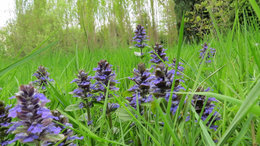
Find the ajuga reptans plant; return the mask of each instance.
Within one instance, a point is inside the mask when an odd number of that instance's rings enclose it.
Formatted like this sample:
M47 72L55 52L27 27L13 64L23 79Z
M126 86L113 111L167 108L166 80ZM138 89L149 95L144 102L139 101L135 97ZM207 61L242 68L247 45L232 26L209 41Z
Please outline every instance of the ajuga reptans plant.
M135 37L134 35L133 40L135 43L135 47L139 48L141 52L141 57L143 54L143 48L146 48L144 47L148 45L146 44L147 38L146 31L143 26L139 25L137 25L135 32Z
M115 79L115 74L112 70L112 65L110 65L106 60L102 60L98 63L98 67L93 69L96 71L94 78L96 82L95 83L92 87L94 93L95 93L94 97L96 100L96 101L100 102L105 100L106 94L108 94L108 99L112 95L106 92L113 91L115 91L119 89L115 87L116 83L118 83ZM112 127L112 123L110 111L111 112L115 110L119 107L119 105L115 103L108 103L107 106L106 112L108 116L110 124L110 128Z
M163 45L156 43L155 46L154 46L152 51L150 51L152 59L150 61L153 63L158 64L162 62L168 61L168 57L166 57L166 52L165 54L166 49L163 48Z
M220 115L219 113L215 111L215 112L213 111L215 107L215 106L214 102L218 102L217 101L215 98L211 97L207 98L206 96L202 95L194 95L192 100L192 104L194 107L198 115L199 114L200 116L201 112L202 112L201 120L205 121L211 114L211 116L209 120L206 125L210 127L212 129L216 130L218 126L216 125L215 124L216 121L220 120ZM198 88L196 92L206 92L210 90L209 88L205 90L204 89L200 87L201 88ZM203 106L205 105L205 107L203 110Z
M38 93L35 88L31 85L20 85L20 91L16 95L17 102L16 106L10 109L8 116L14 118L18 118L18 121L13 123L13 125L9 128L8 132L11 132L15 134L14 139L10 143L14 142L18 140L23 143L33 143L37 145L45 145L49 142L56 142L62 140L65 136L62 134L58 134L61 132L61 128L56 126L56 125L53 121L53 116L48 108L44 105L50 101L42 93Z
M97 101L100 101L105 99L106 92L108 91L107 89L109 86L109 91L115 91L119 89L115 87L116 83L118 83L115 79L115 74L112 70L112 65L110 65L106 60L102 60L98 63L98 67L93 70L96 71L94 78L96 82L95 83L92 87L93 91L96 93L98 93L98 95L94 96ZM110 98L110 95L109 96Z
M135 82L135 85L130 88L129 91L134 93L133 94L131 97L127 97L127 99L132 107L136 108L137 104L138 101L139 105L143 103L147 103L153 100L152 95L151 93L150 95L151 84L153 77L149 71L148 68L147 70L144 63L140 63L139 65L138 63L138 68L133 70L134 77L130 78L129 79Z
M215 56L216 50L213 48L209 48L206 42L202 47L203 47L200 51L200 58L203 59L205 58L205 62L207 63L211 63L214 56Z
M8 117L8 113L9 113L10 106L5 106L4 102L0 101L0 145L3 146L8 144L9 143L8 138L8 136L7 131L9 126L10 126L12 118L10 117Z
M71 83L75 83L74 82L77 84L78 88L73 91L72 94L74 94L74 96L79 98L83 100L82 101L79 105L80 108L84 108L87 109L88 123L89 124L93 123L92 122L90 112L90 108L92 105L91 101L89 100L92 98L91 89L91 81L92 77L87 74L89 73L86 73L82 70L81 69L77 75L77 78L72 81Z
M38 79L35 81L33 81L33 85L34 84L38 87L44 90L45 90L48 85L48 81L49 82L53 81L53 79L50 79L49 76L50 75L47 71L47 70L44 66L40 65L42 66L39 66L37 71L32 75L34 76Z
M155 77L153 81L152 91L153 95L157 98L164 98L167 100L165 101L169 101L171 89L174 78L174 70L168 70L168 69L162 62L155 67ZM176 111L178 107L181 96L176 94L172 93L171 114L175 114ZM179 79L175 79L174 83L175 81L173 92L177 92L184 88L181 86L180 81Z

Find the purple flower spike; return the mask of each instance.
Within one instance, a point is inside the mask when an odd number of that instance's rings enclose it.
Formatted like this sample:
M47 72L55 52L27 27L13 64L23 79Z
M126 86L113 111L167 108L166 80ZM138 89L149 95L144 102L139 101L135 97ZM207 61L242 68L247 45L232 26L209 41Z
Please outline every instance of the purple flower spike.
M5 106L5 105L1 100L0 103L0 145L7 145L8 143L8 135L6 134L9 126L10 126L12 118L11 120L11 117L8 117L8 113L10 108L10 106Z
M93 79L94 78L96 82L95 83L92 87L93 91L97 94L96 95L94 98L98 101L104 100L105 98L106 93L108 85L110 91L115 91L119 89L115 87L116 83L118 83L119 82L115 80L115 74L112 70L111 67L112 67L106 60L102 60L98 63L98 67L93 70L96 71L95 77L94 75ZM110 95L109 96L110 98Z
M201 118L203 121L207 119L210 114L212 113L215 106L214 102L218 101L214 98L208 98L208 100L207 101L207 97L203 95L194 95L193 97L192 104L194 107L197 113L197 114L201 114L202 110L203 110L202 116ZM214 112L214 114L210 118L206 125L210 127L210 129L212 129L216 130L218 126L215 125L215 122L219 120L220 120L220 114L218 112ZM205 92L209 91L206 89L205 91L203 88L199 87L196 92ZM204 103L205 105L204 111L203 109Z
M133 41L134 41L136 42L135 47L139 48L143 48L148 45L144 43L148 40L147 39L146 31L143 26L139 25L137 25L135 32L135 36L133 37Z
M134 73L133 71L134 77L130 78L129 79L135 82L135 85L128 90L134 93L133 94L132 97L127 97L127 99L132 107L136 108L137 104L136 102L138 98L138 102L140 106L143 103L147 103L151 101L152 101L152 95L150 94L151 84L152 79L153 81L153 76L151 76L151 74L148 69L147 70L144 63L140 63L139 65L138 63L138 69L134 69Z
M75 79L70 83L76 83L78 87L78 88L73 91L72 94L76 95L74 96L77 97L78 97L84 100L88 99L92 97L91 90L91 81L92 77L87 74L89 73L86 73L82 70L80 70L78 74L76 79Z
M52 82L53 80L54 79L50 79L49 76L50 75L47 71L47 70L44 66L40 65L42 66L39 66L37 71L32 75L35 76L38 80L32 82L36 85L36 86L44 90L45 90L48 85L48 82Z
M171 89L174 77L174 70L168 70L168 69L162 62L155 67L155 78L153 81L152 91L153 95L157 98L165 98L167 102L168 101L169 101ZM174 115L178 107L181 96L176 94L172 93L172 100L171 111ZM180 81L179 79L175 79L174 83L175 81L173 92L180 92L178 91L183 90L185 89L181 86Z
M166 49L163 48L163 45L161 45L157 43L156 43L154 47L153 46L153 51L150 51L152 59L150 61L153 63L158 64L162 62L162 60L164 61L168 61L168 57L166 57L166 52L165 54Z
M15 138L15 139L10 142L10 143L14 142L18 140L23 143L32 142L39 142L43 143L47 141L50 141L55 142L59 141L58 139L52 139L49 137L53 136L53 137L57 136L61 138L60 141L63 137L65 136L60 134L59 134L62 130L55 126L55 123L52 122L53 118L52 114L51 114L50 110L45 107L46 99L47 99L44 95L37 92L35 88L31 85L23 85L21 86L20 87L20 91L16 94L17 104L14 108L10 109L9 117L15 117L19 119L18 121L13 123L13 124L8 131L9 132L15 131L18 127L20 129L14 133L16 133Z
M206 42L202 47L203 47L200 51L200 58L203 59L205 58L203 57L206 57L205 61L206 63L210 63L213 61L209 60L214 57L216 52L217 51L213 48L209 48Z
M141 52L141 55L143 55L142 50L146 45L147 47L146 40L147 42L147 38L146 31L143 26L139 25L137 25L135 32L135 36L133 38L134 43L135 41L135 46L136 48L140 48Z

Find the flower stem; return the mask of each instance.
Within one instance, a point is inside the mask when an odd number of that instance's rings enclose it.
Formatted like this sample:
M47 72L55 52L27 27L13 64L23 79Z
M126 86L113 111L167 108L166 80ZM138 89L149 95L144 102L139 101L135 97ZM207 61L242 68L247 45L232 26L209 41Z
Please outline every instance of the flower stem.
M37 146L41 146L40 141L36 141L35 145Z
M252 141L253 145L252 143L253 146L257 146L256 140L255 129L254 121L252 119L251 124L251 129Z
M111 130L113 126L112 121L111 115L109 109L108 108L108 104L107 106L107 111L108 111L107 115L109 122L109 126Z
M84 91L84 95L86 99L85 98L86 103L87 115L88 119L88 123L92 122L91 121L90 109L89 104L87 97L87 92Z
M87 110L88 122L91 122L91 118L89 104L88 99L86 99L87 108L86 106Z

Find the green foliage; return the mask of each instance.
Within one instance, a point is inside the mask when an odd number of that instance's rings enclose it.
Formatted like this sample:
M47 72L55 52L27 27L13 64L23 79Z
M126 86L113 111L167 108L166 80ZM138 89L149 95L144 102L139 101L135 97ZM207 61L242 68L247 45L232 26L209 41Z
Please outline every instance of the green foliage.
M186 108L192 119L187 122L183 118L185 109L180 108L178 114L173 117L166 114L166 110L160 108L165 100L155 99L151 105L146 106L148 111L156 114L156 116L147 115L147 119L136 110L126 105L129 102L124 98L129 96L127 90L131 87L130 82L127 77L132 76L132 71L141 60L133 54L133 50L122 48L115 50L90 50L90 54L87 50L79 50L74 46L74 52L68 52L65 50L47 50L39 57L30 58L30 62L22 62L18 64L11 58L0 58L1 63L0 68L8 68L8 64L16 63L10 68L5 70L4 74L0 80L0 87L3 88L0 95L0 99L5 101L6 104L14 104L15 101L7 98L17 91L18 84L26 84L33 80L32 75L40 64L47 67L55 83L48 87L46 93L52 102L47 105L51 109L57 109L67 117L73 125L72 129L77 135L84 136L84 140L78 140L78 145L118 145L208 145L214 145L213 141L218 140L223 144L230 145L238 143L242 145L251 145L254 140L250 126L251 120L255 125L255 139L259 142L259 105L256 103L259 102L259 77L260 77L257 58L259 53L259 47L255 44L260 41L260 35L259 30L249 27L248 30L242 27L243 33L237 28L235 32L229 31L222 39L226 41L220 41L214 37L207 41L217 50L216 55L212 64L200 64L199 56L200 44L193 44L189 45L182 42L182 35L179 35L180 40L179 45L171 48L167 48L167 54L171 60L175 57L180 59L184 67L185 89L191 89L203 85L211 87L214 90L210 92L192 92L195 90L180 93L186 97L195 94L204 95L208 97L215 97L218 101L216 111L222 115L220 121L216 124L220 126L216 131L208 129L203 121L199 121L195 122L199 115L192 111L192 108ZM120 89L113 98L108 98L109 102L116 102L120 104L120 108L111 115L114 129L110 129L104 110L105 106L95 105L91 110L93 125L88 126L85 112L82 110L78 110L79 99L68 93L76 87L69 82L75 77L75 73L79 69L83 69L89 72L90 76L94 74L93 69L101 59L107 59L113 66L120 84L117 85ZM152 66L148 61L148 57L143 60L148 66Z
M34 0L30 1L26 0L15 0L15 11L16 18L10 21L7 26L0 29L0 46L1 54L12 55L25 56L43 40L47 38L50 33L57 32L52 40L58 40L58 43L54 49L61 49L69 51L76 46L80 49L86 48L88 51L101 48L106 48L106 49L126 47L133 45L132 40L134 29L136 25L141 24L145 27L148 33L151 47L156 42L165 42L164 46L173 46L176 42L178 37L175 23L174 2L170 1L140 0L57 0L42 0L44 1ZM5 50L9 51L2 53Z
M215 33L211 16L212 17L214 17L219 28L223 32L225 32L232 27L234 20L235 20L236 12L238 13L239 23L244 25L244 18L246 18L248 24L252 24L254 21L259 27L259 19L257 22L257 17L250 4L248 0L227 0L229 1L221 0L206 0L190 1L188 2L175 0L176 6L175 10L177 17L177 21L180 20L180 15L181 17L183 12L185 16L185 34L186 38L190 41L194 41L192 40L198 41L203 38L210 33ZM210 15L209 11L212 11L212 16ZM259 1L256 2L260 5ZM178 25L179 27L179 22Z
M244 15L246 18L246 20L248 24L257 23L254 25L258 25L256 26L260 27L260 20L258 19L256 14L254 10L253 9L252 5L250 4L249 0L237 0L239 1L232 0L231 6L234 10L235 9L237 8L238 12L239 22L242 24L244 24ZM256 0L255 2L259 7L260 5L260 1L258 0ZM235 14L233 14L232 19L233 21L235 18Z

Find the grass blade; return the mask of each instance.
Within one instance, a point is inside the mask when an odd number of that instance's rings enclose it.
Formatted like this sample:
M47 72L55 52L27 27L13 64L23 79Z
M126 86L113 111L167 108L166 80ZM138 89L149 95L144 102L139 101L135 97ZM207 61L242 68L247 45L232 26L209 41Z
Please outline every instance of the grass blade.
M242 101L235 98L233 98L229 96L219 94L215 93L207 92L196 92L192 93L186 92L173 92L176 94L188 94L195 95L193 94L202 95L213 97L214 97L219 100L224 101L226 100L227 101L234 104L241 105L243 102ZM249 111L255 114L260 116L260 107L256 105L254 105Z
M194 108L194 107L191 106L191 109L194 114L195 114L195 118L196 118L198 122L199 120L199 124L201 128L202 132L204 136L203 137L207 143L207 145L211 146L215 146L216 145L209 134L207 129L205 125L204 125L202 120L200 120L200 117L196 112Z
M224 145L227 140L235 129L235 128L238 123L247 113L253 106L257 100L260 95L260 79L257 84L252 88L247 97L241 106L239 110L232 121L231 124L228 128L224 135L221 138L218 144L219 145Z
M243 127L241 131L240 131L238 136L236 138L233 144L231 145L234 146L238 145L245 135L248 130L248 128L252 119L253 119L253 115L251 115L243 125Z
M26 62L31 59L35 56L46 50L56 44L58 42L54 42L50 44L45 47L41 48L42 46L48 39L46 40L39 45L35 50L28 55L11 64L4 68L0 70L0 77L2 77L2 76L16 67Z
M258 5L255 0L249 0L249 1L251 4L259 19L260 19L260 9Z

